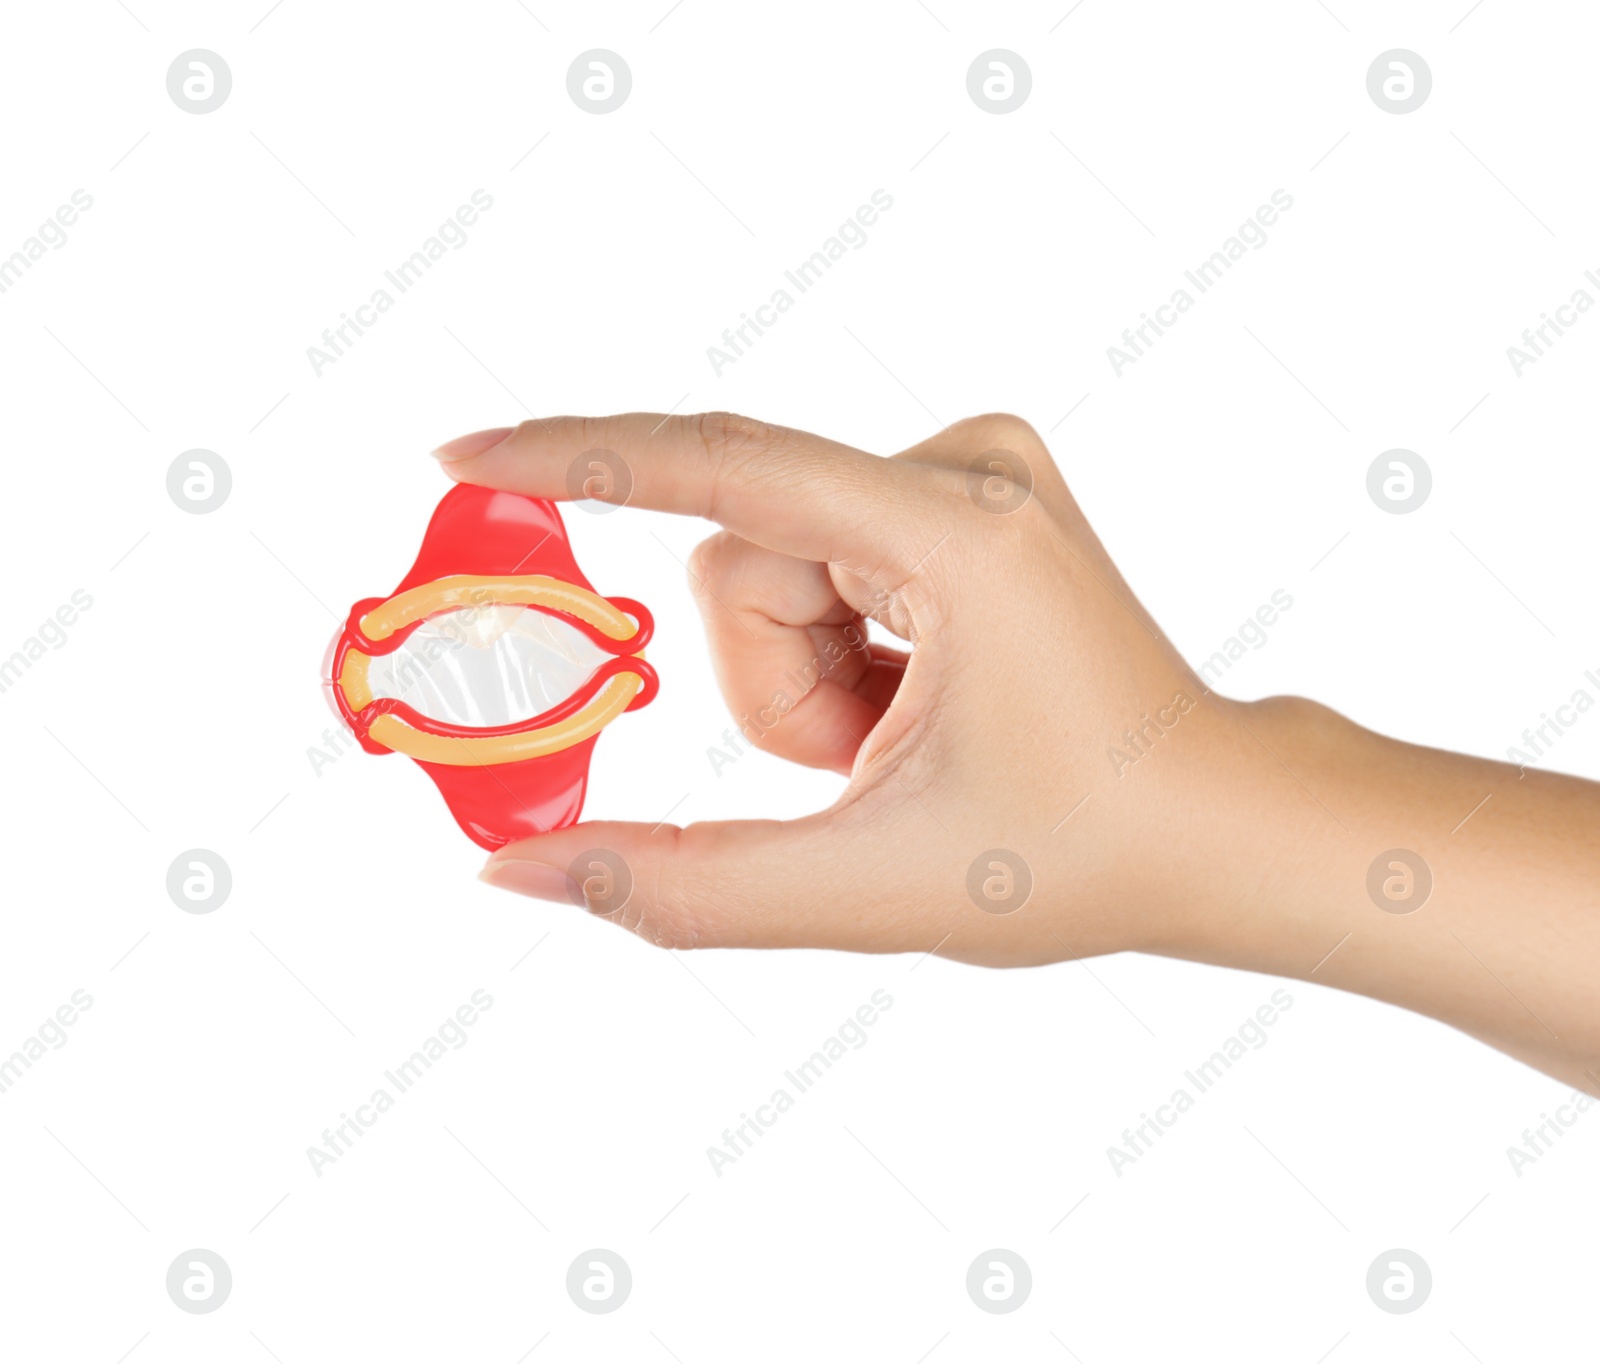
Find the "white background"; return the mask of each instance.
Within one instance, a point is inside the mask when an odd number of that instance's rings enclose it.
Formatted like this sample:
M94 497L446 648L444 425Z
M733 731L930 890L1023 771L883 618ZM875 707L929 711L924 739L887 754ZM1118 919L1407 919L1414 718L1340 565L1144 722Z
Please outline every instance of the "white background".
M18 648L79 588L94 605L0 700L10 793L0 1055L82 988L95 1003L1 1101L0 1356L73 1361L418 1359L571 1360L1224 1358L1506 1361L1563 1356L1593 1334L1596 1116L1516 1177L1505 1152L1568 1091L1439 1024L1302 983L1269 1038L1120 1179L1104 1154L1281 983L1135 955L1001 975L932 959L660 952L574 910L505 896L473 881L481 858L410 763L351 752L317 773L307 753L330 725L317 674L336 617L400 579L445 483L426 451L451 435L540 413L731 408L890 453L976 411L1014 410L1038 426L1128 580L1191 659L1206 657L1279 588L1295 605L1222 684L1235 695L1310 694L1387 733L1496 757L1596 670L1594 314L1518 379L1504 352L1600 266L1593 68L1600 21L1589 6L1288 0L1231 5L882 3L337 5L91 0L7 8L0 77L6 131L0 253L10 253L80 187L94 205L0 300L7 485L0 655ZM715 776L706 752L727 727L680 562L707 527L628 510L567 517L580 561L600 592L641 597L657 615L661 697L599 740L588 815L675 821L820 809L840 782L752 754ZM742 1161L715 1177L704 1151L879 988L894 1008ZM450 1055L320 1179L305 1150L480 987L495 1003ZM1223 282L1119 379L1105 350L1281 187L1295 204ZM895 202L848 257L719 379L704 352L879 188ZM450 255L319 378L305 352L480 187L495 203ZM1433 1297L1409 1317L1378 1312L1363 1285L1374 1256L1399 1245L1432 1265ZM568 1263L598 1245L629 1261L635 1289L614 1315L581 1314L564 1291ZM993 1246L1029 1261L1034 1295L1010 1316L979 1313L963 1287L968 1264ZM232 1266L233 1296L211 1316L179 1313L163 1289L168 1263L198 1246ZM1392 446L1423 454L1435 488L1420 512L1388 516L1365 493L1367 465ZM197 846L226 858L235 886L217 913L180 914L164 890L171 859ZM1423 54L1435 88L1417 113L1388 115L1367 97L1368 64L1394 46ZM635 84L620 111L594 117L567 96L567 65L595 46L622 54ZM164 86L172 58L196 46L223 54L234 90L214 114L181 112ZM234 491L218 512L186 515L166 495L167 466L195 446L227 460ZM966 94L968 64L995 46L1026 58L1034 90L1015 114L983 113ZM1600 717L1567 734L1549 765L1600 778Z

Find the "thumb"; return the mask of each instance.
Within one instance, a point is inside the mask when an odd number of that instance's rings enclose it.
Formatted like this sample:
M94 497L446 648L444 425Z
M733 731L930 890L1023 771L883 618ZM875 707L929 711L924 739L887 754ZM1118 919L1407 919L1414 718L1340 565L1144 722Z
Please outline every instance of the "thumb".
M863 846L857 851L836 818L821 814L794 821L727 821L678 826L615 822L586 823L509 844L491 857L479 876L491 885L537 898L579 906L665 948L726 947L817 947L861 951L901 951L902 918L887 905L876 920L864 920L858 904L864 857L876 856Z

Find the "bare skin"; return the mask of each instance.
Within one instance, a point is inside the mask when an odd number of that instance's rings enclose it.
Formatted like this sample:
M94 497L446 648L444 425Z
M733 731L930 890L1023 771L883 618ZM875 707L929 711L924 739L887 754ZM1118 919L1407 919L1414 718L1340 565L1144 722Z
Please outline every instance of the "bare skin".
M588 908L665 947L816 947L869 952L928 952L986 966L1025 966L1132 949L1304 979L1357 992L1438 1018L1575 1086L1600 1094L1600 784L1414 746L1369 732L1314 702L1290 697L1243 704L1212 693L1160 632L1107 557L1035 431L1015 416L973 417L890 459L738 416L554 418L460 438L435 453L455 480L560 500L573 459L597 448L620 454L634 476L629 504L712 520L725 528L699 546L690 566L721 688L735 716L758 716L745 733L776 756L850 776L832 808L795 821L718 821L679 827L597 821L513 844L493 855L483 874L492 884L553 900L567 898L573 858L599 845L622 855L634 884L620 908L593 894ZM912 644L907 653L863 643L865 616ZM778 715L785 674L820 678ZM1033 888L1020 908L1007 909L1030 874ZM1026 866L982 857L999 848Z

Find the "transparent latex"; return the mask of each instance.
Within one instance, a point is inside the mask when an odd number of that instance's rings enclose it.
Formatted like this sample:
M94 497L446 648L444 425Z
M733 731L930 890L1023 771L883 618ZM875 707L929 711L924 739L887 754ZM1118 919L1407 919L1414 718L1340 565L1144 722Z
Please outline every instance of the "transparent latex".
M374 698L396 697L431 719L468 727L487 727L518 723L545 712L574 693L610 656L570 623L543 612L514 604L450 611L424 621L394 653L372 657L367 678Z

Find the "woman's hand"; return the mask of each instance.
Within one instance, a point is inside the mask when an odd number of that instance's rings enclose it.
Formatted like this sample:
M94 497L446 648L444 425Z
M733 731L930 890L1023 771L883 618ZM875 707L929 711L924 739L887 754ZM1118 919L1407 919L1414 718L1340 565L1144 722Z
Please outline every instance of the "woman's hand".
M632 873L632 891L622 908L591 906L667 946L813 946L882 951L929 951L990 964L1026 964L1155 944L1181 893L1173 875L1207 856L1205 811L1214 808L1219 731L1236 727L1228 704L1206 693L1138 605L1095 539L1034 431L1011 416L977 417L891 459L728 414L683 418L643 415L527 422L481 453L445 460L453 478L545 497L564 496L570 462L597 447L618 454L632 473L631 505L709 518L727 528L700 545L689 566L724 696L752 742L778 756L851 775L833 808L796 822L736 821L677 828L597 822L518 843L494 855L485 876L495 884L565 899L571 858L600 844L622 856ZM865 616L912 644L909 654L866 643ZM1114 745L1131 754L1120 774L1107 755Z
M621 905L585 884L590 908L666 947L797 946L937 954L986 965L1027 965L1134 948L1316 979L1430 1012L1590 1089L1600 1088L1600 1010L1594 1002L1600 967L1600 790L1592 784L1411 747L1373 735L1306 701L1232 702L1212 693L1171 647L1110 562L1035 432L1015 416L973 417L890 459L726 413L684 418L638 414L599 419L553 418L462 438L436 452L455 479L560 500L574 459L599 449L619 455L632 475L631 505L710 519L725 528L699 547L690 567L723 693L749 740L781 757L850 775L832 808L797 821L729 821L677 827L597 821L509 845L490 858L485 880L548 899L580 898L571 861L597 845L620 855L632 876ZM869 616L912 646L903 652L865 642ZM1412 889L1393 902L1381 887Z

